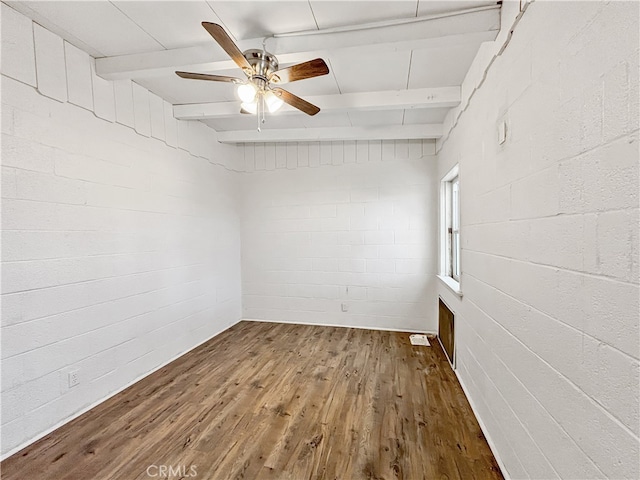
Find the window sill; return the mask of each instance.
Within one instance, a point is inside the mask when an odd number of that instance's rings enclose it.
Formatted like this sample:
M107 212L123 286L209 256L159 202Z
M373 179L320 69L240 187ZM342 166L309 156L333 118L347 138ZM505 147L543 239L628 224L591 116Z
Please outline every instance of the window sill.
M460 283L453 279L453 278L442 275L437 275L438 279L439 279L456 295L460 298L462 298L463 294L460 288Z

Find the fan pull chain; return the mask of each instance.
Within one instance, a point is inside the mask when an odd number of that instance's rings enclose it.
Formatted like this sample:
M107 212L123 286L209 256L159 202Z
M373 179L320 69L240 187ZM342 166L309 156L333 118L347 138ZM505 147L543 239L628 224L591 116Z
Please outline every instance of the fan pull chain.
M263 112L262 111L263 106L262 105L262 97L259 92L258 94L259 98L258 99L256 107L257 109L256 115L257 119L257 131L261 133L261 116Z
M264 84L263 84L259 93L259 97L258 102L259 107L257 112L258 120L258 132L262 131L261 130L261 123L264 124L265 122L265 92L266 92ZM262 46L263 58L266 58L267 53L266 50L266 42L268 37L263 38Z

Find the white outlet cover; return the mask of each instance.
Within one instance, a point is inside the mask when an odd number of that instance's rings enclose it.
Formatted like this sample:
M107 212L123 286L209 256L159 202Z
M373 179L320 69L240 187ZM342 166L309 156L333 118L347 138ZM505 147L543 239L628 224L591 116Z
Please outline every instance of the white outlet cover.
M68 372L68 385L70 388L78 385L79 383L79 374L78 370L74 370L76 371L72 371Z

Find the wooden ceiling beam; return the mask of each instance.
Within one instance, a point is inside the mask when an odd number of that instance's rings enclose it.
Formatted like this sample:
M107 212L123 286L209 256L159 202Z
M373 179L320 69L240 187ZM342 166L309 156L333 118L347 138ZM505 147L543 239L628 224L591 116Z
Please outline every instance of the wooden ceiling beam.
M496 6L447 17L417 19L412 23L401 25L372 25L363 30L318 32L311 35L272 37L267 40L266 49L276 54L281 65L297 63L318 57L329 57L333 51L348 52L351 48L354 54L359 54L444 47L468 44L476 44L496 39L500 25L500 7ZM96 73L106 79L140 78L172 74L176 70L212 72L237 68L221 48L212 41L198 46L145 53L96 58ZM242 50L261 47L263 38L240 41L237 45Z
M442 124L422 124L418 125L373 126L365 127L336 127L281 129L262 129L261 133L256 130L246 130L217 132L217 140L222 143L288 142L327 141L370 140L427 139L436 139L442 136L443 128Z
M386 110L432 108L449 108L459 105L461 97L460 87L424 88L408 90L367 92L313 96L305 96L305 100L319 107L325 112ZM175 105L173 109L175 118L183 120L197 120L235 116L239 114L240 101ZM277 115L299 114L299 111L285 104L277 113Z

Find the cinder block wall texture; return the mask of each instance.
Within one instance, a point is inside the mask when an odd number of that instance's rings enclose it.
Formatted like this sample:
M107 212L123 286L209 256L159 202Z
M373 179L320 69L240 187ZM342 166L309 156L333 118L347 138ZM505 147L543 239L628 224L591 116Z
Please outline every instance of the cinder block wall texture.
M245 145L242 267L244 317L249 319L436 332L435 298L437 189L434 143L424 141L364 141L360 142L336 142Z
M503 53L499 55L438 153L440 179L456 162L460 165L462 262L462 301L440 283L437 291L456 313L457 372L510 478L639 478L639 396L638 179L639 151L638 144L638 2L544 2L530 4ZM497 123L505 119L508 131L506 144L498 145Z
M638 214L638 3L634 2L535 2L529 6L506 49L498 57L460 115L448 119L453 128L436 147L428 142L356 142L219 145L204 124L174 120L170 105L131 81L108 82L95 75L91 57L2 4L2 453L9 452L243 318L434 332L438 294L456 313L457 373L509 478L638 478L639 431ZM438 180L457 162L460 166L462 213L462 300L436 279ZM507 121L507 142L497 144L497 122ZM66 375L77 368L81 384L69 389Z
M238 321L241 315L239 193L236 148L217 144L208 128L199 123L176 122L170 105L131 81L111 83L94 75L92 58L2 3L2 453L12 450ZM69 389L67 373L78 369L80 384Z

